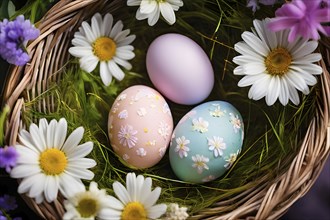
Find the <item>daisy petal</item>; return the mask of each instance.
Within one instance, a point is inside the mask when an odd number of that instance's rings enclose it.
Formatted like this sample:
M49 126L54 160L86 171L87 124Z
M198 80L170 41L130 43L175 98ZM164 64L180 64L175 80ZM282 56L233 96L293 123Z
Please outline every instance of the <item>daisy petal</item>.
M68 160L69 164L70 167L86 169L94 167L96 164L96 163L93 159L87 158L83 158L77 157L79 158L71 158Z
M96 38L95 39L101 36L102 36L101 33L100 26L102 23L102 18L100 14L98 13L97 13L92 17L91 22L91 27L94 34Z
M107 86L110 85L110 84L112 80L112 75L110 71L106 62L101 62L100 65L100 76L103 83L103 84Z
M160 11L162 15L169 24L171 25L175 23L176 19L174 12L170 4L166 2L161 2L163 3L159 3L159 5Z
M113 184L113 188L115 193L120 200L124 204L126 204L132 201L126 189L122 184L118 182L114 182Z
M84 131L84 129L83 127L79 127L73 131L67 139L64 144L62 150L68 154L68 155L72 152L77 150L76 148L81 140L82 140L83 135Z
M167 206L164 204L159 204L157 205L156 205L152 207L148 210L148 218L151 219L156 219L158 218L166 212Z
M74 147L74 148L69 151L66 152L69 158L74 160L75 159L81 158L86 156L92 151L93 147L93 142L90 142L90 141L82 144Z
M44 186L45 198L49 203L54 201L57 197L59 186L59 177L57 176L46 176L45 182Z
M58 123L54 135L53 133L54 139L54 147L61 149L65 140L67 132L67 121L63 118L61 118Z
M20 165L15 167L11 170L10 175L13 178L22 178L34 175L41 172L39 166L39 165L30 164L28 165L22 164Z
M113 57L113 60L118 64L125 68L125 69L129 70L133 67L132 66L130 63L125 60L118 57Z
M108 62L108 67L111 73L116 79L120 81L124 78L125 74L124 73L113 60L112 60Z
M68 166L65 171L65 173L66 173L71 176L75 178L82 179L90 180L93 179L94 175L95 174L91 171L86 169L80 169L75 167L69 166Z
M47 146L49 147L53 147L55 146L54 142L55 136L54 136L57 126L57 121L55 120L51 120L47 129L46 138Z
M120 211L115 210L111 209L103 209L99 211L98 216L103 219L112 220L122 219L121 218L121 216L122 212Z
M81 69L82 69L89 73L93 71L96 67L99 61L97 57L93 55L90 56L82 57L79 61Z
M104 17L100 30L102 36L110 36L111 28L112 30L113 20L113 16L111 14L107 13Z
M109 36L110 38L114 39L117 34L122 31L123 25L122 21L120 19L119 22L118 20L112 29Z
M146 208L147 209L148 209L154 205L157 201L159 197L161 192L161 188L157 187L151 192L150 192L146 199L144 204Z
M154 26L157 22L159 18L160 14L160 10L157 6L156 10L153 11L153 13L149 14L148 18L148 22L149 26Z
M157 6L157 1L142 0L140 6L141 13L145 14L149 14L156 10Z
M93 43L97 38L95 34L94 34L92 29L88 23L84 21L83 21L81 25L82 29L83 29L85 34L86 34L86 37L89 42L89 43Z
M124 206L119 200L112 196L108 196L108 201L107 205L112 208L118 210L123 210L124 208Z

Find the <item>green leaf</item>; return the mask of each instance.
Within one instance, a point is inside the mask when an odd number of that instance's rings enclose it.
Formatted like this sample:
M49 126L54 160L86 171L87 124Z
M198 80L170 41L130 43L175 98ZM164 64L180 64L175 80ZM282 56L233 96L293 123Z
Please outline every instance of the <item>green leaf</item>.
M13 16L16 12L16 8L12 1L9 1L8 6L8 13L9 17Z
M8 8L9 0L2 0L2 3L0 3L0 18L1 20L5 18L8 18L9 16L8 12Z

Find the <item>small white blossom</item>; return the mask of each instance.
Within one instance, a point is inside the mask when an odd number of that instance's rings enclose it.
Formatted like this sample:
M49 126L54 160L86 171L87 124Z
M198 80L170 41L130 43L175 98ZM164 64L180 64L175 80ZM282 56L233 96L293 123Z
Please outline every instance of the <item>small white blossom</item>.
M190 142L190 140L188 140L184 137L186 136L181 136L183 137L176 138L176 141L177 145L174 151L179 153L180 158L187 157L188 155L188 153L186 152L190 151L189 147L187 146Z
M136 150L137 155L141 157L143 157L147 155L147 153L144 148L138 148L138 150Z
M201 133L204 133L208 131L209 122L205 121L202 117L197 118L199 119L193 119L192 124L193 122L193 130L198 131Z
M209 170L209 168L206 163L210 162L209 161L209 158L205 157L202 155L196 154L198 155L192 156L193 163L194 162L192 166L192 167L197 169L197 173L200 174L202 174L204 170L205 168L205 170Z
M172 203L168 205L166 215L164 219L165 220L186 220L189 216L187 212L187 207L178 207L180 206L176 203Z

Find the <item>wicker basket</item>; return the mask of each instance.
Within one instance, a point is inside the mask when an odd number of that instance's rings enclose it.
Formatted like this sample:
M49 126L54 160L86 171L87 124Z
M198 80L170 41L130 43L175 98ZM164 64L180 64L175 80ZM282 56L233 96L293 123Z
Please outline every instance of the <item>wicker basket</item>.
M330 76L328 71L330 62L330 39L325 39L321 44L323 59L320 64L325 71L320 78L320 90L318 94L316 113L310 124L298 153L290 163L289 168L274 180L269 180L267 176L261 178L263 183L255 187L249 187L246 191L227 201L219 201L191 218L196 219L277 219L284 214L293 203L304 195L314 183L329 155L330 149ZM68 48L74 32L80 25L82 21L88 19L97 11L101 10L102 12L119 10L118 3L127 1L119 0L61 0L52 8L48 12L40 22L39 27L42 34L27 47L32 57L31 62L22 67L12 67L5 87L3 104L7 104L11 110L5 126L7 144L14 145L18 136L18 132L24 125L21 119L21 113L24 109L24 103L35 98L46 90L51 82L55 82L61 79L61 69L69 58ZM43 218L48 220L55 219L60 219L64 212L62 196L51 204L44 202L38 206L34 200L22 195L28 205ZM50 97L38 104L38 111L47 113L52 111L54 102ZM278 164L280 169L284 165Z

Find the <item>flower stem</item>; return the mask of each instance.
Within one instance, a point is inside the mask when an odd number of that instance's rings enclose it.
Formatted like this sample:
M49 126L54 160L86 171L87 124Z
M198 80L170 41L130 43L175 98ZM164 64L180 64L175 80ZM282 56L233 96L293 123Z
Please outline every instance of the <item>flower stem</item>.
M5 121L6 117L10 110L9 106L7 104L3 109L1 113L0 114L0 146L3 146L4 144L4 129Z

